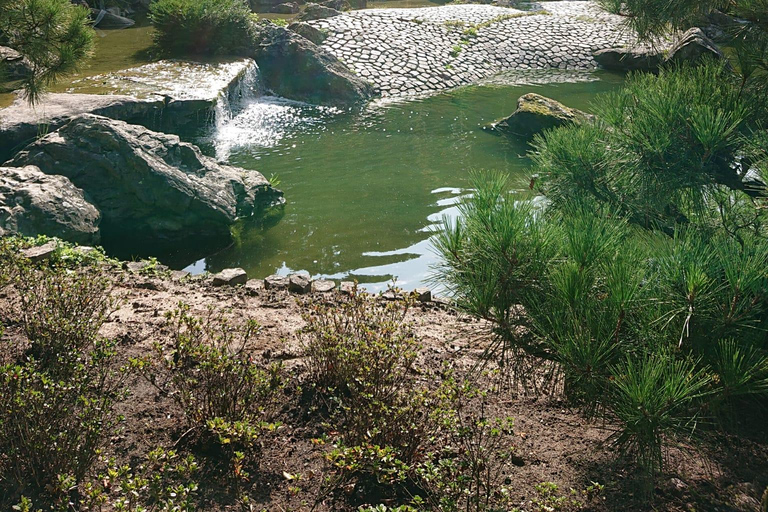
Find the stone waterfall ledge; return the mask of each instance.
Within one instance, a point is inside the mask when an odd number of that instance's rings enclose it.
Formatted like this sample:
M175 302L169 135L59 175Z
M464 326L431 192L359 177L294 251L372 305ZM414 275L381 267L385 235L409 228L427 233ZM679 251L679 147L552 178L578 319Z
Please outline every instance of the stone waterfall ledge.
M90 113L145 126L150 129L175 133L202 125L212 118L216 108L228 108L228 103L240 96L258 89L258 69L253 59L238 59L217 63L202 63L186 61L166 60L116 72L85 78L75 82L68 93L52 93L44 96L42 102L33 107L20 97L10 106L0 111L0 163L40 136L58 129L75 116Z
M383 97L421 94L468 84L508 70L527 69L588 70L596 68L597 64L592 55L596 50L632 44L630 34L621 26L622 18L601 11L593 1L557 1L538 4L546 11L524 11L496 6L469 4L411 9L376 9L350 12L330 18L307 22L327 35L321 45L364 79L372 83Z

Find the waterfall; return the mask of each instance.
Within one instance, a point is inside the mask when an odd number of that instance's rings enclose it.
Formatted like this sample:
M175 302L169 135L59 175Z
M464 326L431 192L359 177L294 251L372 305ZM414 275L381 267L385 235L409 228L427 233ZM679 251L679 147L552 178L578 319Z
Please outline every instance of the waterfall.
M259 68L255 62L251 62L232 85L224 90L220 93L215 106L213 124L214 136L229 122L233 119L235 115L254 99L262 95L263 90L261 82Z

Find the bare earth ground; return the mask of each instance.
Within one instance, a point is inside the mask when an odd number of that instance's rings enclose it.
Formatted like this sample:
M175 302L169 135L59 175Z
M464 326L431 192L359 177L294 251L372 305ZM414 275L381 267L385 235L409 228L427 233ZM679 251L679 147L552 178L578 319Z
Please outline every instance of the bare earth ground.
M535 484L550 480L564 489L584 487L594 480L606 486L601 499L588 510L754 511L758 509L759 498L768 483L768 438L765 431L737 436L712 435L696 452L673 451L669 456L669 469L660 479L650 507L637 501L631 471L615 459L615 454L603 443L610 434L610 426L590 423L558 397L517 392L507 385L498 390L494 398L495 414L515 418L514 443L519 460L509 473L507 482L521 508L528 511ZM257 350L266 361L283 360L288 371L300 382L301 344L297 331L303 326L301 297L282 291L260 290L250 295L243 287L213 287L209 281L128 275L114 292L122 297L122 306L103 328L103 334L118 340L121 361L148 353L153 343L167 341L169 333L163 316L181 301L190 305L193 314L205 315L209 307L230 309L234 318L252 318L260 322L264 330L256 337ZM253 486L249 493L255 501L253 510L351 510L352 499L342 500L322 493L322 480L331 471L323 456L331 447L311 441L323 434L323 427L308 420L295 390L288 389L288 404L279 415L283 425L264 443L263 458L257 473L252 475ZM409 315L423 346L418 367L437 371L446 362L461 372L470 372L491 340L488 325L431 302L413 309ZM117 407L126 418L122 432L112 440L107 450L121 461L139 463L147 451L159 446L172 447L182 433L183 417L175 404L139 377L129 378L130 396ZM225 495L219 490L201 485L206 510L235 510L234 497ZM5 339L19 338L19 329L11 324L6 330ZM316 295L315 300L337 300L338 294ZM7 311L9 297L0 297L0 307ZM283 474L301 476L290 481Z

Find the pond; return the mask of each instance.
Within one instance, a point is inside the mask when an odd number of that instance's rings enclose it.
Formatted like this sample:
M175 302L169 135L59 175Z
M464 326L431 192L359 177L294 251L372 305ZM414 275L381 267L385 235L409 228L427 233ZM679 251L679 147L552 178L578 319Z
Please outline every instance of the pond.
M198 141L204 149L231 164L277 177L287 200L283 217L273 226L241 226L235 244L188 267L192 272L217 271L227 267L243 267L250 276L264 277L276 272L282 274L300 270L335 279L356 279L372 290L380 290L395 277L398 285L409 290L423 284L435 259L430 247L429 234L444 215L455 215L455 201L468 190L471 172L499 170L509 173L522 192L529 182L526 142L499 136L483 127L514 110L519 95L534 91L578 108L587 108L596 94L617 88L623 78L609 74L572 73L567 75L520 75L410 101L374 104L362 113L344 113L270 97L254 99L229 121L221 124L208 140ZM173 259L184 261L184 251L179 251ZM564 83L534 83L567 79ZM535 82L527 85L514 85L521 81Z
M243 267L252 278L303 270L317 277L358 280L371 290L381 290L395 277L398 285L410 290L423 284L435 259L430 247L429 234L444 215L456 215L455 201L468 191L472 171L499 170L509 173L523 194L528 182L527 143L498 135L483 128L494 120L512 113L519 95L534 91L585 110L597 94L618 88L624 77L607 73L547 73L535 72L501 77L481 84L448 91L434 96L398 102L377 102L361 112L346 112L268 97L252 98L202 138L190 138L207 153L225 162L277 178L288 202L281 215L257 225L244 223L235 227L235 243L223 250L203 247L177 249L171 252L153 253L152 248L106 247L121 258L152 255L176 268L186 268L192 272L217 271L227 267ZM82 77L130 67L146 62L151 41L151 27L140 26L126 30L99 33L95 57L73 81ZM67 90L72 82L59 85L55 90Z

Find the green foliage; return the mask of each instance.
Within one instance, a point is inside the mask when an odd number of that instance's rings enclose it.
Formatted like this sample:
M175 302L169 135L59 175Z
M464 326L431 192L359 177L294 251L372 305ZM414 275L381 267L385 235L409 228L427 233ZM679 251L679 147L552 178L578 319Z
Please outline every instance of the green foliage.
M713 412L725 418L749 401L765 404L766 384L768 300L765 268L768 263L768 240L744 230L739 238L713 224L677 226L671 236L644 230L606 207L570 199L539 207L510 199L504 179L494 174L475 180L476 192L461 203L459 221L446 221L434 244L442 258L435 276L451 291L461 309L490 320L503 346L555 362L567 397L590 415L601 414L619 426L614 443L652 473L660 469L664 448L692 430L697 416Z
M116 370L114 362L114 342L102 339L98 333L112 304L107 281L84 272L68 272L57 266L37 268L18 258L14 263L13 293L20 299L15 311L29 342L26 354L17 354L16 361L0 366L0 454L0 506L6 498L14 501L24 494L61 509L79 492L79 488L106 440L121 420L113 411L114 404L122 395L122 373Z
M627 216L640 225L671 229L673 223L693 220L707 209L709 196L716 184L752 195L759 193L760 184L745 178L732 166L742 152L745 136L755 124L761 111L759 103L739 89L733 75L720 64L713 64L662 71L659 75L635 74L619 92L601 96L594 107L600 122L546 132L535 139L532 157L541 178L542 190L557 208L575 199L604 205Z
M155 43L160 50L171 55L245 55L252 38L254 23L246 0L156 0L150 6L150 18L156 29Z
M90 56L93 46L94 33L90 27L89 10L72 4L69 0L0 0L0 41L21 53L32 64L32 74L23 80L24 95L30 103L36 103L45 89L64 76L77 70L81 63Z
M189 429L184 435L195 434L199 447L215 448L213 460L219 455L226 463L225 474L235 482L236 487L249 477L248 467L256 464L263 434L273 431L278 425L271 421L279 405L278 396L283 387L282 370L280 364L264 368L254 363L252 341L261 328L255 321L247 320L243 325L233 325L223 313L211 311L205 319L190 315L188 305L180 304L179 308L166 315L172 332L172 346L170 350L160 343L156 343L154 356L131 359L131 366L162 392L168 393L181 408Z
M412 372L418 346L411 325L405 321L405 316L412 304L412 298L407 297L402 301L383 303L368 295L355 290L349 298L331 306L317 303L310 304L304 331L304 353L307 359L307 379L319 398L325 402L344 431L344 442L346 446L373 445L394 449L401 461L410 462L415 458L433 425L428 411L436 397L415 385Z

